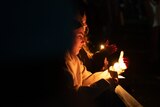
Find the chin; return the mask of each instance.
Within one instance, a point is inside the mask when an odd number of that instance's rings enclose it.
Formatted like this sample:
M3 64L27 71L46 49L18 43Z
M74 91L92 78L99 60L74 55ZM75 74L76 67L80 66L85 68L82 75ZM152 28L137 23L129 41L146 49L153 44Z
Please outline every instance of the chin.
M79 51L77 51L76 54L77 56L79 53Z
M78 55L80 53L78 52L75 54Z

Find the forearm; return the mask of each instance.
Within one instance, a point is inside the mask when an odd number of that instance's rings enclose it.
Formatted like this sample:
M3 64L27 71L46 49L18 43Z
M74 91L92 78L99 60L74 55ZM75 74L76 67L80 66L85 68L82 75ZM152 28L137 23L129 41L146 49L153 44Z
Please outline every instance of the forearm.
M91 75L87 78L83 80L83 86L89 86L102 79L106 79L105 80L110 78L111 77L109 72L108 71L108 70L104 71L97 72Z

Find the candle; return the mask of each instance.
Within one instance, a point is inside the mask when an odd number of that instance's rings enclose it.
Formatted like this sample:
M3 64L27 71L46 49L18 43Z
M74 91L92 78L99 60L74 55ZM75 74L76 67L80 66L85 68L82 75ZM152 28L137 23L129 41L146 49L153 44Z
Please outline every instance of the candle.
M121 50L120 55L118 61L119 62L115 62L114 65L109 67L110 72L111 71L115 71L119 74L123 73L125 70L126 68L127 70L127 67L124 62L123 59L124 52L122 51Z

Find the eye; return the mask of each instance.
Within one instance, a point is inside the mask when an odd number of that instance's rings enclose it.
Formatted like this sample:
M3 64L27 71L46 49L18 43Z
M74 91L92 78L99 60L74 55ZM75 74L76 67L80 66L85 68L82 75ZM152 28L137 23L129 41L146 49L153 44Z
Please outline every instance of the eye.
M79 35L78 33L76 37L79 39L83 40L84 39L84 35L80 33Z

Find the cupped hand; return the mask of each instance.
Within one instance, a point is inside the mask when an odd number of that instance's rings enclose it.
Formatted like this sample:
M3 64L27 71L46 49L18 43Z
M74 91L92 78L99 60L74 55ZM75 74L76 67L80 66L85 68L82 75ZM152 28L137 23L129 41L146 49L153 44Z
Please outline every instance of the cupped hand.
M110 78L108 80L107 78L107 82L110 84L110 88L113 92L118 84L118 78Z

